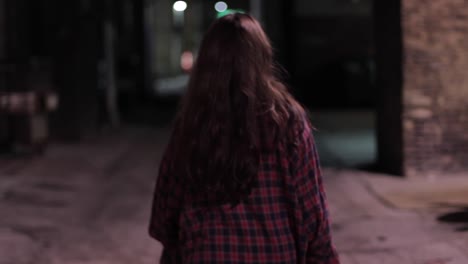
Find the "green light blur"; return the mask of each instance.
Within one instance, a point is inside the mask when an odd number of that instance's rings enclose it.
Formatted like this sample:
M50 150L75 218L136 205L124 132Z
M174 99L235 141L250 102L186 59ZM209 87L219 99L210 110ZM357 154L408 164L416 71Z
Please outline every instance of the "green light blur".
M228 9L222 12L217 12L217 18L220 18L230 14L239 13L245 13L245 11L240 9Z

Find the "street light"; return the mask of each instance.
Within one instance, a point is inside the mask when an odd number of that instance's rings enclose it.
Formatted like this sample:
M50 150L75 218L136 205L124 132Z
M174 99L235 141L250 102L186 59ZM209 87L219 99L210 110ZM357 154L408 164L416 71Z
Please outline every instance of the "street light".
M220 13L223 12L225 12L228 8L228 6L225 2L221 1L220 1L215 4L215 10Z
M173 9L178 12L182 12L186 10L187 8L187 3L184 1L176 1L173 5Z
M175 27L179 29L183 27L184 21L185 12L184 12L187 8L188 6L186 2L184 1L175 1L173 5L173 22Z

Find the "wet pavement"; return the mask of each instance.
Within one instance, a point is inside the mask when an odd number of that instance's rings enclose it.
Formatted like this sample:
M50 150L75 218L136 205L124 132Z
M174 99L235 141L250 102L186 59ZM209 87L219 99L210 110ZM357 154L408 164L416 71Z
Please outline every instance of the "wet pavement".
M147 236L147 225L152 194L161 151L168 138L168 129L127 128L106 137L97 138L78 144L52 144L44 156L25 159L0 159L0 264L80 264L84 263L97 264L132 263L136 264L157 263L161 252L161 245ZM407 208L395 206L383 194L387 189L379 185L397 186L388 183L406 181L387 176L346 169L327 169L323 172L329 200L334 238L344 264L372 264L376 263L401 264L468 264L468 233L464 228L467 224L463 222L463 208L444 207L440 208ZM381 183L373 179L384 179Z

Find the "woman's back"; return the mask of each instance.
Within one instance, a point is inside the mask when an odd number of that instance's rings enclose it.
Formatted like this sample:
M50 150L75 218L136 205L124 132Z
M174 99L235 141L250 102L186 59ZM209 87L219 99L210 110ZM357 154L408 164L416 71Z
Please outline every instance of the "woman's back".
M279 148L273 152L265 153L261 155L256 185L247 199L235 206L229 204L211 207L196 207L188 206L183 208L179 221L179 238L181 249L182 263L297 263L296 245L297 237L296 225L294 221L294 211L295 195L293 191L294 187L294 178L290 175L288 161L283 148Z
M159 176L150 230L151 235L164 243L165 252L161 263L334 263L339 263L336 252L332 244L324 191L318 163L318 158L310 127L307 121L303 119L304 125L297 135L297 141L292 144L280 144L274 150L262 153L255 186L247 199L234 206L227 204L215 206L201 206L192 202L192 198L185 189L184 184L175 180L170 174L170 170L165 170L167 160L163 159L162 169ZM171 214L175 212L167 209L167 204L179 209L171 223L164 221L171 221ZM171 232L163 228L176 228Z

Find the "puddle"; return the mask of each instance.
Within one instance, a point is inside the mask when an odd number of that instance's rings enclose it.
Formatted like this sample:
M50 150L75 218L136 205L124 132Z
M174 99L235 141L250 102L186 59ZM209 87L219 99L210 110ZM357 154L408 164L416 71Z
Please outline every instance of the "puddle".
M18 205L37 206L41 207L54 208L62 208L67 206L67 202L60 200L55 200L49 199L37 194L33 193L25 192L20 192L11 190L4 193L3 199L5 202L12 203Z
M448 258L444 259L440 259L430 260L423 263L425 264L447 264L452 263L453 258Z
M441 215L436 218L440 222L456 225L457 225L455 231L462 232L468 232L468 208L461 208L461 209L447 213Z
M2 167L2 174L10 176L15 176L19 174L26 166L32 159L29 159L24 157L20 158L21 157L15 157L11 155L7 155L3 154L0 153L0 160Z
M56 228L49 226L28 226L12 225L11 230L19 234L21 234L31 239L32 240L44 239L45 237L49 237L54 235L59 232Z
M39 183L34 184L34 188L35 187L39 189L50 191L69 192L74 191L75 189L72 185L68 185L59 183L43 182L39 182Z

